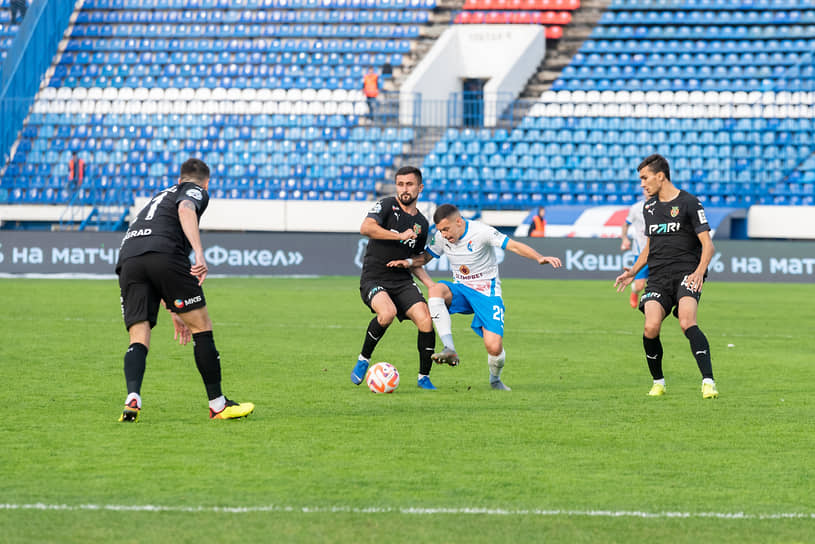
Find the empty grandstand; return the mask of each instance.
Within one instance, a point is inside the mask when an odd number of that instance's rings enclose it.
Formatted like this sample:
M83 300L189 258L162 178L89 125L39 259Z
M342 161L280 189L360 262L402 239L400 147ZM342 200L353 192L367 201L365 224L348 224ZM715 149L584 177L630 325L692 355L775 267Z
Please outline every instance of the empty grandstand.
M181 162L193 154L209 162L218 181L211 193L214 198L249 200L365 201L377 197L377 183L389 178L395 166L410 160L424 166L427 198L475 210L527 210L542 204L561 206L625 205L638 196L638 183L633 168L640 158L657 151L671 158L677 183L700 196L708 207L746 208L754 204L815 205L814 111L815 81L815 8L803 0L648 0L579 2L575 0L244 0L236 3L223 0L86 0L66 14L50 13L47 1L33 4L23 26L9 26L5 10L0 18L2 47L20 57L37 47L37 33L66 28L39 70L7 55L1 71L4 133L0 169L0 204L87 207L73 227L87 228L89 215L112 219L96 228L122 228L135 199L171 184ZM536 72L500 100L493 117L462 115L462 108L488 104L487 77L466 79L437 105L418 93L404 95L403 85L424 69L448 30L458 26L503 32L532 28L546 38L546 54ZM387 65L392 71L372 112L362 92L362 76L370 66L379 73ZM568 42L577 48L540 93L528 94L554 66L552 53ZM73 152L84 160L87 173L81 186L69 183L69 162ZM405 114L406 105L436 108L429 118ZM36 88L26 96L19 79ZM474 81L474 98L461 93Z

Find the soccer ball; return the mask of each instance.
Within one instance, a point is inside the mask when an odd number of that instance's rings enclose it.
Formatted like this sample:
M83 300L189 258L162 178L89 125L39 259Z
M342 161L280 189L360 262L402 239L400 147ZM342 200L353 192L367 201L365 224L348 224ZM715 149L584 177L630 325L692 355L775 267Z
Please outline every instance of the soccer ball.
M392 393L398 387L400 378L397 369L392 365L386 362L379 362L372 366L368 371L366 378L366 382L370 390L375 393Z

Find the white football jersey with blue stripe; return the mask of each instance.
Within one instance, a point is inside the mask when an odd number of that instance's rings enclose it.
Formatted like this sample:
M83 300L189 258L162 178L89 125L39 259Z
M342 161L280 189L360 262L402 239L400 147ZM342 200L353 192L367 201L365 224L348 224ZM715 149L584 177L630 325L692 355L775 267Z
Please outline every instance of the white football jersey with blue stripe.
M443 254L447 256L456 283L460 283L488 296L501 296L501 290L497 259L495 253L494 247L505 248L510 238L501 233L493 227L478 221L470 220L465 220L465 231L461 238L455 243L450 243L437 231L426 250L437 259Z

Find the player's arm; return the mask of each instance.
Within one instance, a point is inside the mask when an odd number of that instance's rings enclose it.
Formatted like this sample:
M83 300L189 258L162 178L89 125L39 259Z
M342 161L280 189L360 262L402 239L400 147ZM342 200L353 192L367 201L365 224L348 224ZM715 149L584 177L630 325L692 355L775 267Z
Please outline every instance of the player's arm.
M537 262L539 265L550 264L555 268L559 268L561 264L560 258L548 256L543 256L530 246L526 244L512 239L508 239L505 248L510 251L519 255Z
M427 251L420 254L407 259L402 259L390 261L385 266L399 268L407 268L414 269L422 267L433 259L433 256Z
M650 245L650 238L646 238L646 243L633 266L630 268L624 268L623 273L618 276L615 280L614 286L616 287L618 292L622 292L633 280L637 274L647 263Z
M429 289L433 285L435 284L434 280L430 276L423 266L415 266L411 268L411 271L416 278Z
M697 233L699 239L702 246L702 251L699 264L693 273L688 276L687 280L689 289L693 291L697 291L701 290L704 280L705 273L715 252L715 248L710 235L710 230Z
M631 244L630 240L627 235L629 225L626 221L622 226L621 235L621 251L625 251L631 248Z
M402 241L416 238L417 234L412 229L408 229L400 233L383 228L373 217L366 217L363 222L360 228L360 234L372 239Z
M200 286L204 282L208 269L205 261L198 223L197 213L195 204L190 200L182 200L178 205L178 215L180 224L185 235L190 244L195 255L195 263L191 268L191 274L197 278Z

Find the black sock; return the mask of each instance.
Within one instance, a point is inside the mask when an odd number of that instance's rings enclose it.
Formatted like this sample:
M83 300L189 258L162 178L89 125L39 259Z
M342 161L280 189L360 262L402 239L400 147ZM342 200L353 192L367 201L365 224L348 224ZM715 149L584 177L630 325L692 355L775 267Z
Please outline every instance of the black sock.
M146 357L149 349L141 343L132 343L129 347L124 357L124 371L128 393L135 393L140 394L140 390L142 383L146 366Z
M698 367L703 377L707 379L713 379L712 367L710 351L708 340L702 331L695 325L685 330L685 335L689 340L691 349L696 359Z
M374 317L369 324L366 333L361 353L364 358L370 359L376 346L384 334L388 327L384 327L380 325L376 317Z
M194 356L196 364L205 386L209 400L212 400L222 395L221 382L221 371L219 354L215 346L212 331L204 331L192 335L194 344Z
M663 348L659 336L652 339L643 336L643 344L646 356L648 366L654 380L664 379L662 367Z
M419 373L423 375L429 375L432 367L432 361L431 357L435 348L436 335L434 330L427 332L418 331L417 347L419 351L420 365Z

